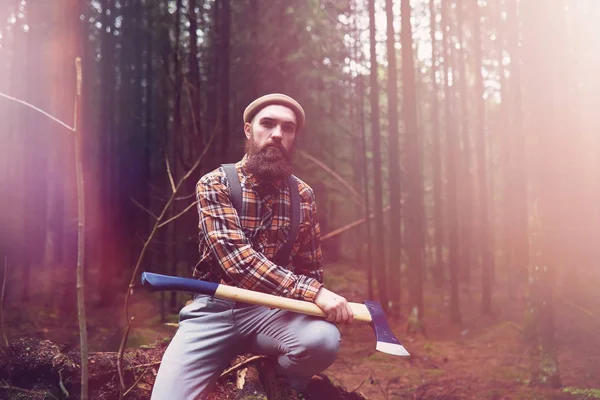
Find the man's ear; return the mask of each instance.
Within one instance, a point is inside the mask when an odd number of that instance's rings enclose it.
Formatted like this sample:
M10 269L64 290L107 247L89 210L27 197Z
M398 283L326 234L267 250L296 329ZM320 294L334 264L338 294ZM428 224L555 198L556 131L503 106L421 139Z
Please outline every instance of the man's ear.
M251 123L246 122L244 125L244 132L247 139L250 139L251 135Z

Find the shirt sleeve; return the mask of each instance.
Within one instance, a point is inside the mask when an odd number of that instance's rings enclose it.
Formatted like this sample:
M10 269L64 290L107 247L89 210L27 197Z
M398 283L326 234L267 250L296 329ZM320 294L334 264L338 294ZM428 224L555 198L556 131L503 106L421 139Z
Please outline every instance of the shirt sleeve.
M305 227L301 231L299 236L300 244L297 252L292 261L296 273L311 277L322 283L323 281L323 273L321 268L322 258L322 254L320 240L320 226L318 221L316 204L313 191L309 187L305 187L302 191L302 211L305 216L302 220L307 221Z
M227 275L242 288L303 300L313 301L321 285L316 279L303 275L297 275L286 269L273 263L261 253L254 250L243 232L237 212L231 203L229 189L226 184L224 176L213 175L203 177L198 183L196 188L199 219L200 238L205 241L207 245Z

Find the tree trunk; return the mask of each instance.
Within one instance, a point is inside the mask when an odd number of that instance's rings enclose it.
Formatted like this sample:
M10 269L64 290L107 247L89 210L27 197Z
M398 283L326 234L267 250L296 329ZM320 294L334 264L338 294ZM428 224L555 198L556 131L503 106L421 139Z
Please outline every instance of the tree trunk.
M198 48L197 44L198 38L197 34L198 24L196 9L196 0L189 0L189 14L190 26L189 30L190 34L190 51L188 63L189 63L189 89L191 100L190 104L191 108L190 115L192 119L193 139L193 146L189 146L196 149L196 153L199 153L201 146L201 139L203 135L202 124L201 104L200 101L201 87L199 66L198 57Z
M460 270L461 280L465 283L470 283L471 270L475 265L475 245L474 228L473 207L475 198L472 169L473 164L472 155L474 151L471 137L470 124L469 92L467 82L467 70L465 60L468 56L465 50L467 46L463 37L464 24L463 13L464 5L461 1L456 4L458 41L461 50L455 53L458 60L458 87L461 113L460 128L456 133L459 137L458 150L460 154L457 166L457 175L461 178L456 182L459 186L457 190L459 198L460 226Z
M380 125L379 94L378 68L375 33L376 28L375 21L375 0L369 0L370 42L370 86L371 134L373 158L373 167L374 203L373 207L375 216L374 221L374 238L375 242L373 263L376 267L376 271L378 292L378 298L385 311L389 310L389 301L387 289L387 279L386 254L384 244L383 201L382 178L382 169Z
M250 36L252 45L253 71L250 84L250 98L255 99L259 97L261 88L262 71L261 64L261 53L262 55L261 39L259 31L261 27L261 4L260 0L250 0L251 30Z
M388 110L388 170L389 174L388 183L391 209L390 214L388 247L389 245L389 258L388 262L389 274L390 306L394 313L400 313L401 293L402 245L402 216L400 156L398 122L398 105L397 72L396 53L395 48L396 44L394 26L393 0L386 0L387 32L387 41L388 77L387 88Z
M441 153L442 132L439 122L439 108L436 59L438 59L436 33L436 19L435 0L430 0L430 21L431 25L430 36L432 44L432 64L431 68L432 90L431 116L432 124L432 142L433 144L431 162L433 173L433 211L434 229L435 263L433 274L434 281L437 288L442 288L444 281L444 264L443 254L445 231L444 214L442 171L442 151Z
M77 199L74 150L72 133L61 127L47 133L52 136L52 155L49 160L48 169L53 171L53 176L60 176L60 180L50 180L48 195L53 198L48 202L53 206L49 211L50 219L53 223L54 237L62 237L54 243L63 247L57 254L61 264L54 267L63 273L55 276L57 287L61 288L57 308L58 313L64 318L74 317L76 312L75 299L77 252ZM49 89L51 94L48 108L53 115L73 126L73 106L75 102L75 61L79 48L80 21L77 17L79 8L76 1L64 0L61 5L49 9L39 8L45 17L51 11L54 34L47 39L48 52L46 65L50 65L51 81Z
M102 22L100 75L102 82L100 89L99 132L99 155L97 159L97 179L99 183L101 200L97 209L97 217L99 221L99 242L102 250L98 252L99 258L98 263L103 272L99 276L98 286L99 292L98 306L111 304L114 299L114 280L117 269L116 245L117 239L112 231L114 227L115 215L117 205L113 188L116 165L113 161L118 157L114 140L115 132L113 112L113 104L115 87L114 82L115 46L113 36L114 27L112 22L113 8L113 0L104 0L102 6Z
M513 271L515 283L526 279L529 261L528 230L528 223L527 180L528 173L525 157L525 143L523 125L522 82L521 60L522 54L519 44L519 38L521 27L518 17L518 9L517 0L507 0L507 31L509 53L511 58L510 68L509 95L510 113L511 117L509 129L507 130L511 152L507 173L509 182L507 192L509 197L507 201L507 212L510 216L508 221L511 228L507 233L506 249L509 253L509 263L506 267Z
M451 59L451 42L447 28L450 24L449 14L450 8L450 0L442 0L442 17L441 22L444 35L443 39L444 67L445 86L444 91L445 120L446 132L446 147L445 152L446 156L447 174L448 231L449 245L450 299L450 317L453 322L459 323L461 319L460 315L459 296L459 262L460 262L458 237L459 237L458 221L457 192L457 184L456 167L458 155L458 149L455 119L451 107L452 97L449 79L451 79L449 63Z
M364 200L364 207L355 202L354 212L357 216L363 214L367 218L369 214L369 199L367 175L367 166L365 142L364 121L364 98L363 77L359 74L355 74L347 84L353 88L354 100L350 102L350 112L351 124L358 128L350 130L352 137L352 161L353 175L358 184L357 189L362 192L362 196ZM362 235L359 231L354 232L353 238L354 242L353 245L356 250L355 259L360 265L366 266L367 270L367 278L370 294L372 294L371 245L371 225L369 219L365 222L366 236ZM352 19L351 33L355 42L352 48L352 55L354 60L357 64L361 64L361 57L359 57L359 50L361 43L356 18ZM356 4L353 0L350 6L356 10Z
M490 125L493 125L492 136L499 152L496 160L492 154L489 161L492 166L490 173L490 186L498 195L490 195L491 207L498 211L491 210L490 215L494 216L491 220L491 230L496 233L493 247L499 249L500 264L505 266L502 270L506 275L508 294L513 296L515 287L510 266L509 252L507 247L509 222L511 218L510 209L507 208L510 196L508 194L510 178L507 173L511 157L510 136L507 134L510 128L510 121L507 83L505 66L503 60L504 54L507 44L505 39L508 35L506 24L502 16L506 8L503 1L493 9L496 16L493 20L497 32L496 49L497 59L499 64L498 69L501 102L495 120L492 122L490 117ZM498 165L503 166L500 172L495 175L491 171ZM492 282L497 281L496 271L492 275Z
M403 116L406 133L407 180L408 191L406 219L406 247L408 256L409 294L409 312L411 316L411 331L424 333L423 274L424 235L422 173L421 157L422 151L421 138L417 121L417 104L413 47L410 0L401 0L401 25L403 96Z
M374 264L373 249L373 224L370 217L371 211L371 205L370 184L368 168L366 128L364 106L365 90L364 79L361 75L358 80L357 89L357 99L359 99L359 130L361 133L361 149L362 156L361 161L362 169L362 188L365 200L366 236L366 256L367 272L368 294L369 298L374 298L373 271Z
M522 4L523 39L524 101L526 114L525 127L532 141L530 157L531 163L531 192L534 205L532 212L531 247L531 265L529 281L529 301L526 313L525 333L529 341L532 366L532 382L557 388L560 384L558 362L555 349L553 296L557 264L563 261L560 236L561 222L559 217L561 204L559 200L565 175L560 173L560 165L556 161L560 159L563 133L562 119L565 112L559 97L566 94L561 92L558 80L565 78L556 74L560 69L559 63L564 62L563 58L554 47L561 48L560 40L564 39L564 32L557 31L561 25L557 22L564 12L562 1L546 8L547 12L540 15L538 11L542 1L532 1ZM550 42L550 33L555 39Z
M221 156L220 159L225 160L229 159L229 141L231 133L229 127L229 97L230 87L229 83L230 59L231 14L231 7L230 0L220 0L215 6L221 7L220 14L220 21L217 22L219 27L218 65L220 65L218 73L218 91L217 96L219 121L221 145L220 152Z
M484 99L484 91L482 69L482 62L481 25L479 7L477 0L471 0L474 26L475 74L475 107L476 111L475 128L475 140L477 167L477 188L479 192L479 200L477 224L478 240L477 244L480 251L482 274L482 312L488 315L492 310L491 297L492 287L492 272L494 268L494 259L491 247L491 233L489 219L488 201L487 156L486 129L486 113Z

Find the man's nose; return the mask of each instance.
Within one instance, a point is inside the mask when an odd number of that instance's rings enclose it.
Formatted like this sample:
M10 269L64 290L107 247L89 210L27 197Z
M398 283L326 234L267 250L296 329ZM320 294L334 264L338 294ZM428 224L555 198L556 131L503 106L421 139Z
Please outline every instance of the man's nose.
M271 137L274 139L282 140L282 131L281 126L277 125L276 125L271 132Z

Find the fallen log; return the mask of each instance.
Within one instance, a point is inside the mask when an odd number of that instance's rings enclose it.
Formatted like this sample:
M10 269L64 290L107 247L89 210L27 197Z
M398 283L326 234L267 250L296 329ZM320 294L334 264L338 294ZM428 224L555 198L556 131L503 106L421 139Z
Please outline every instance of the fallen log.
M78 349L57 344L50 341L31 338L22 338L3 348L0 357L0 399L26 399L30 400L55 399L75 399L79 397L80 385L80 354ZM125 394L124 399L133 400L149 400L152 387L163 354L169 342L158 342L150 346L126 350L123 359ZM232 362L232 368L222 376L214 393L210 396L210 400L233 399L239 400L250 399L268 399L259 379L260 357L240 356ZM120 380L117 371L117 352L98 352L89 354L89 398L95 400L119 400ZM348 400L358 400L365 399L360 393L350 392L335 384L325 375L319 375L313 379L304 398L309 399Z

